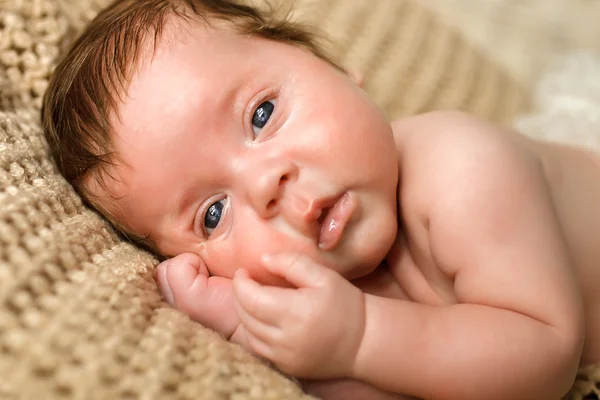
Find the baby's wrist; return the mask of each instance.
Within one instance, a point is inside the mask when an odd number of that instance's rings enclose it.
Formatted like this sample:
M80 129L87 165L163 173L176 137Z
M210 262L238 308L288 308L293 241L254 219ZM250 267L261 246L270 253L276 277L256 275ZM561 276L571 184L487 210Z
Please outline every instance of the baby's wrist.
M345 375L347 378L358 379L360 372L363 368L362 368L364 348L366 343L366 338L368 326L368 309L371 295L361 292L363 299L362 315L360 319L362 325L359 331L358 339L350 352L351 356L348 362L349 369Z
M348 377L362 381L367 381L370 377L372 365L370 367L373 340L378 341L376 324L381 321L377 321L378 317L378 301L379 297L367 293L363 293L363 314L362 319L363 323L361 335L352 357L351 368Z

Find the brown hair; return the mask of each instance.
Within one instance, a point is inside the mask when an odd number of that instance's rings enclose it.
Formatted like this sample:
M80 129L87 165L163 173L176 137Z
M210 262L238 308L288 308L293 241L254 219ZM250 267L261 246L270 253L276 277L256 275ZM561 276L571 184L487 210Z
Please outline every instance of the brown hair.
M254 35L302 47L339 68L318 45L313 34L297 23L290 22L288 18L277 18L274 8L262 12L255 8L229 0L117 0L99 14L76 41L55 70L43 99L42 112L42 122L44 133L59 171L88 202L110 218L109 212L94 201L93 194L83 183L92 172L97 183L105 190L104 175L110 173L106 167L115 162L111 138L110 116L116 112L120 100L145 48L156 47L168 19L175 16L189 22L195 17L210 25L218 21L241 35Z

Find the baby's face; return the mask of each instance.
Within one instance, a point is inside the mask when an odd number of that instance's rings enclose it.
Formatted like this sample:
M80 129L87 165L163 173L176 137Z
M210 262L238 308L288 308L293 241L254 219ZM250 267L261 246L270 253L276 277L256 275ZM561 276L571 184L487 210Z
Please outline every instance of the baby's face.
M349 278L365 275L378 265L393 243L397 229L396 193L398 177L397 153L390 126L380 112L348 77L308 52L289 45L197 26L162 41L151 61L143 63L133 80L115 121L115 142L120 161L114 172L120 181L112 189L120 199L109 207L116 208L116 217L126 229L145 236L166 256L192 251L202 257L212 275L231 277L238 268L246 268L257 280L276 282L259 267L262 254L288 251L304 253Z

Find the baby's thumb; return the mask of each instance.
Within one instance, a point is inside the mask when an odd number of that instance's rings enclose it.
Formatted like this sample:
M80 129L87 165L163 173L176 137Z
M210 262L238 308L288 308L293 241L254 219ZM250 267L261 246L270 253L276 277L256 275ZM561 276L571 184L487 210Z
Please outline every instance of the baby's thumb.
M199 276L204 279L208 279L208 271L204 263L200 257L191 253L184 253L162 262L156 267L155 276L158 286L165 300L172 306L176 307L176 300L174 296L182 294L182 289L190 287Z
M235 309L232 290L232 283L230 279L215 276L209 277L208 271L202 259L194 254L183 254L162 263L156 268L156 279L159 287L166 301L178 310L186 314L193 320L228 337L232 335L239 322Z

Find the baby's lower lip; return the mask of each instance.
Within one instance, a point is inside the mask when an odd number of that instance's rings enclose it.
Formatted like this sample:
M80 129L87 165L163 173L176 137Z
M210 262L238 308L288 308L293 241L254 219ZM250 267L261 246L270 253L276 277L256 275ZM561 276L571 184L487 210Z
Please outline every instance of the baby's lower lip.
M346 191L327 212L322 219L322 223L318 241L319 247L324 250L332 250L338 245L343 235L346 225L350 220L356 208L356 202L353 196Z

